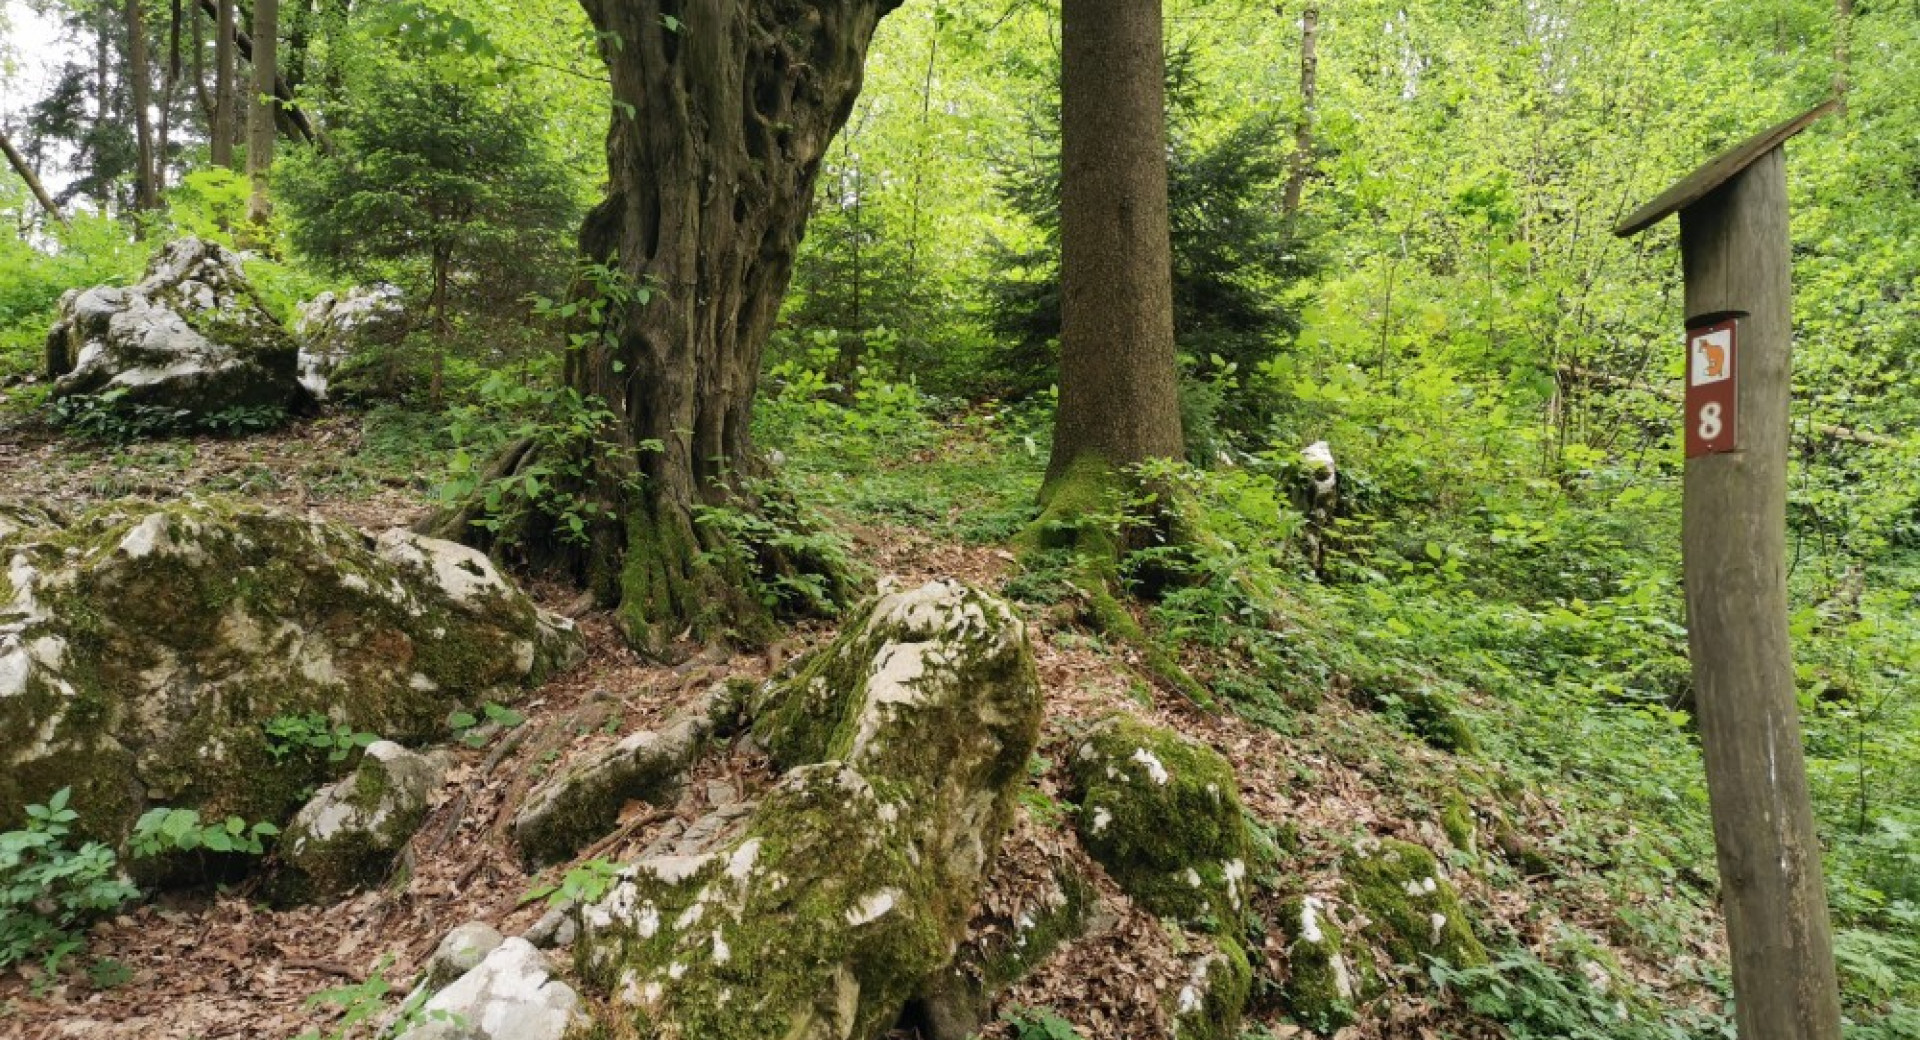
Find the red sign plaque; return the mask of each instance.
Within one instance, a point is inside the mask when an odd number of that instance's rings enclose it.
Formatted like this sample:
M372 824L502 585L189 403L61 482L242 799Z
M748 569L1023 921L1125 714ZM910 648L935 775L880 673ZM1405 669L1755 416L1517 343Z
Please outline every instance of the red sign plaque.
M1712 324L1690 328L1687 333L1687 386L1685 400L1686 434L1686 458L1692 459L1712 454L1734 451L1737 447L1737 344L1738 320L1731 318Z

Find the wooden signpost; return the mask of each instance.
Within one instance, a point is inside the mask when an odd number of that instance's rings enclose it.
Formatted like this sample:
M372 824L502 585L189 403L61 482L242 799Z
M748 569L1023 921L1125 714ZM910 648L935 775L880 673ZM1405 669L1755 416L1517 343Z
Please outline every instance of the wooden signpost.
M1841 1018L1821 860L1806 777L1788 631L1785 536L1791 359L1791 286L1784 142L1835 108L1832 101L1756 136L1712 161L1615 228L1622 237L1635 234L1677 212L1680 218L1687 335L1686 448L1682 533L1690 651L1732 965L1738 1030L1742 1040L1839 1040Z

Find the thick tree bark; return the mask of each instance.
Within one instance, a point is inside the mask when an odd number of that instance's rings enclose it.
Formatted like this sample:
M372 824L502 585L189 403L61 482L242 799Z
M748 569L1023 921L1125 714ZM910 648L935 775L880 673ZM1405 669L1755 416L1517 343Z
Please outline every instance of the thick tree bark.
M248 106L248 128L247 173L251 186L247 219L253 224L265 225L271 216L270 179L277 125L276 81L277 71L278 0L255 0L252 45L252 93Z
M1164 57L1160 0L1062 0L1061 396L1047 478L1049 499L1069 474L1105 468L1112 472L1154 459L1177 459L1183 455L1173 323L1164 105Z
M135 207L144 210L153 210L159 207L159 193L155 180L156 155L155 138L151 107L152 80L143 7L143 0L125 0L129 85L137 142L135 181Z
M579 494L605 509L583 550L534 525L517 533L523 550L575 568L603 604L617 605L622 628L636 645L659 650L681 634L755 641L771 635L770 611L752 589L775 576L832 571L823 560L767 544L744 546L695 518L707 506L754 514L769 504L748 426L763 351L790 280L822 157L853 108L874 28L899 0L582 0L602 39L615 108L608 139L610 192L584 222L579 245L587 260L616 267L624 281L647 292L614 310L588 346L569 353L565 376L572 389L604 401L614 417ZM827 573L829 599L846 595L838 575Z
M236 34L234 0L219 0L212 13L216 24L214 115L210 133L212 160L216 165L234 168L238 104Z
M10 165L21 178L44 211L53 219L64 224L66 219L22 154L17 150L5 133L4 129L0 129L0 152L4 154Z
M1305 184L1313 168L1314 132L1317 101L1318 44L1320 9L1318 3L1307 3L1301 15L1300 75L1301 110L1295 129L1295 146L1283 195L1283 214L1291 216L1299 211Z

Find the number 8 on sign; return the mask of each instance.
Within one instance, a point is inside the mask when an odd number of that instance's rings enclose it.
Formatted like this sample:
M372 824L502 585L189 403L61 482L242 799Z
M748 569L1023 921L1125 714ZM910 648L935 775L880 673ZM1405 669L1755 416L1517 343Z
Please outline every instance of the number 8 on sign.
M1686 455L1690 459L1737 450L1736 412L1738 400L1738 322L1736 318L1688 329Z
M1719 436L1723 428L1723 424L1721 416L1722 406L1717 402L1712 402L1705 405L1700 409L1698 435L1704 441L1711 441Z

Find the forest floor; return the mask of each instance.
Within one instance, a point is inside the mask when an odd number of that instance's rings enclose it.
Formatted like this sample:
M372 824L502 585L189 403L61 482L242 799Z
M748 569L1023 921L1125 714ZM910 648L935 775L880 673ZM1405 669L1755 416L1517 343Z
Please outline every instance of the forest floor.
M80 969L56 979L12 976L0 981L0 1033L10 1037L167 1040L335 1036L345 1025L344 993L403 993L440 938L457 924L480 919L516 935L545 909L524 895L559 872L528 873L505 833L517 804L539 776L626 733L655 724L721 677L757 677L832 635L828 626L803 627L769 651L704 654L672 666L643 661L621 644L603 615L584 613L589 660L516 704L526 721L479 748L455 746L459 759L391 883L334 905L274 912L247 887L162 897L97 926ZM1235 764L1245 805L1270 828L1288 824L1301 845L1255 905L1270 918L1284 894L1336 894L1345 843L1361 833L1450 848L1437 820L1448 791L1486 789L1471 773L1489 768L1431 748L1333 692L1290 733L1202 708L1150 681L1135 651L1079 629L1069 611L1025 605L1048 706L1033 797L1002 851L975 928L1003 928L1027 896L1034 864L1069 856L1098 878L1115 911L1003 997L1003 1007L1048 1008L1094 1039L1166 1037L1165 996L1181 984L1176 934L1130 906L1081 852L1072 827L1029 808L1066 800L1065 751L1092 720L1118 709L1139 713L1211 744ZM373 532L412 521L428 507L422 461L379 439L359 417L335 417L244 440L184 439L120 446L82 444L35 425L0 426L0 467L12 496L73 510L110 498L218 493L330 517ZM1570 928L1594 939L1593 955L1678 1005L1697 998L1681 980L1723 957L1719 934L1703 923L1683 937L1686 964L1643 954L1633 942L1613 943L1623 912L1659 916L1663 892L1642 893L1643 906L1625 906L1594 865L1564 858L1547 877L1506 869L1453 871L1482 928L1544 955ZM912 583L945 576L1001 590L1013 567L1004 548L951 539L940 525L876 522L841 527L867 571ZM676 819L687 824L718 801L750 800L773 779L763 758L731 751L706 757L676 807L628 805L615 836L580 857L631 858ZM1500 1031L1432 987L1398 986L1341 1039L1501 1036ZM1481 814L1503 817L1544 851L1581 810L1552 790L1522 790ZM1257 983L1251 1017L1275 1037L1312 1036L1274 1011L1271 988ZM553 610L579 601L574 590L533 582L532 593ZM1275 928L1254 960L1283 973L1284 941Z

